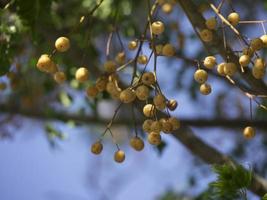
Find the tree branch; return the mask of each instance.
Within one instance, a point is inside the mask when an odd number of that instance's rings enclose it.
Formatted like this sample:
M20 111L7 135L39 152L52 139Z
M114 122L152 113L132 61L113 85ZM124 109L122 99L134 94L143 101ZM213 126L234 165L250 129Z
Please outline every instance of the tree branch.
M9 106L1 104L0 107L0 114L20 115L31 118L45 120L59 120L65 122L71 120L79 122L97 124L108 124L111 119L101 119L97 117L93 116L78 114L74 114L65 112L61 112L53 110L47 112L43 110L24 109L12 106ZM249 124L257 128L265 130L267 129L266 124L267 124L267 120L259 120L239 119L225 119L221 118L205 119L202 118L190 119L183 118L179 121L186 126L202 128L206 128L223 127L231 129L235 129L235 128L239 129L244 127ZM114 121L115 124L127 125L132 124L132 119L124 116ZM144 120L142 116L138 116L138 118L136 122L138 125L142 124Z
M209 53L215 52L221 55L224 60L229 60L239 66L239 59L231 49L231 48L228 44L227 47L227 51L225 50L223 42L223 38L216 33L216 31L213 31L213 40L210 42L205 42L201 40ZM206 29L205 20L203 16L198 10L196 6L192 0L178 0L179 3L182 8L190 21L197 35L199 36L198 30ZM267 87L263 81L262 80L258 80L253 77L251 71L247 68L243 73L239 68L239 74L242 79L246 81L246 83L250 86L254 93L252 94L257 95L267 95ZM242 89L242 85L238 84L238 80L234 79L238 87Z

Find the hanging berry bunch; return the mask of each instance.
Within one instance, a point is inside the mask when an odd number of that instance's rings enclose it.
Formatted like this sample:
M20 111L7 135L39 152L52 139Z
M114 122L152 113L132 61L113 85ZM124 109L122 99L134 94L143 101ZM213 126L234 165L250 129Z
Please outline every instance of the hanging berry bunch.
M199 85L199 90L202 95L209 95L212 91L211 83L208 83L208 72L216 69L217 73L228 81L235 85L235 76L237 72L246 73L251 69L254 79L260 79L264 78L266 65L264 59L260 57L258 52L263 48L267 46L267 36L264 29L264 33L261 37L248 40L240 34L236 27L241 23L239 14L233 10L226 18L221 14L220 9L211 5L215 15L205 21L205 27L197 31L204 44L210 44L216 39L215 30L221 30L224 40L224 49L227 53L223 58L223 62L218 62L215 55L209 55L201 61L177 56L176 48L169 42L163 44L160 40L167 28L163 21L157 19L155 14L158 8L167 14L171 13L175 5L175 1L156 1L152 6L148 5L149 9L146 25L144 30L140 37L128 42L127 51L124 46L117 29L114 29L121 45L121 50L112 59L109 54L109 49L113 31L107 45L107 57L105 61L101 66L101 75L91 84L86 87L85 92L89 99L95 99L99 94L104 92L109 94L111 98L119 102L119 105L115 111L113 116L100 137L91 147L91 152L97 155L101 153L103 149L102 139L108 132L113 139L117 149L114 154L114 160L119 163L125 161L125 154L114 139L112 131L112 125L121 107L126 104L132 106L133 118L135 122L135 109L141 111L144 118L142 126L143 131L147 134L147 140L150 145L160 145L162 140L162 134L168 134L173 132L180 128L180 121L175 117L170 115L170 111L174 111L177 107L177 101L166 96L160 86L157 74L157 57L162 56L169 58L175 57L191 61L197 68L194 74L194 79ZM59 37L55 43L55 49L51 55L41 55L37 63L37 68L41 71L52 75L54 79L58 84L62 84L66 79L66 75L52 59L56 52L62 53L67 51L70 47L70 40L66 37ZM228 55L229 50L233 51L227 43L227 36L225 32L226 27L231 29L242 43L242 48L234 55ZM137 151L142 151L145 145L144 141L138 134L135 123L135 135L130 139L129 143L132 148ZM75 73L75 79L81 83L86 83L90 76L89 68L84 66L77 69ZM120 72L127 68L132 70L131 75L130 84L125 84L121 79L122 74ZM249 126L243 130L244 137L248 139L254 137L255 131L253 127ZM252 113L251 102L255 97L251 94L244 92L245 95L249 97L251 117L252 119ZM151 53L147 55L143 52L144 44L147 44L150 48ZM149 65L153 65L153 70L148 70ZM137 105L142 105L142 109L139 109Z

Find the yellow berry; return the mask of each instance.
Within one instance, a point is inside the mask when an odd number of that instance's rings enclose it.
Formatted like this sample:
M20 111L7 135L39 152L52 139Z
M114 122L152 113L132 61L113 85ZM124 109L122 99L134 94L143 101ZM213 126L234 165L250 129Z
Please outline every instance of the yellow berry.
M106 89L108 81L106 77L104 76L99 77L96 81L96 87L99 92L102 92Z
M82 67L78 69L77 68L75 75L76 80L82 83L82 82L86 82L87 81L89 76L89 72L87 68L83 67Z
M148 59L146 55L139 55L137 59L137 62L140 64L146 64L148 61Z
M199 83L203 83L207 81L208 77L208 75L206 71L202 69L198 69L194 74L194 78L196 82L197 81Z
M95 143L91 145L91 151L92 153L97 155L101 153L103 149L103 146L101 142L99 141L95 142Z
M150 72L145 72L142 76L141 81L142 79L142 83L148 86L149 86L153 85L156 81L156 77L155 77L154 73Z
M254 62L254 67L260 69L264 70L266 67L265 61L261 58L257 58Z
M213 56L207 56L204 60L203 64L206 68L211 69L216 65L216 58Z
M116 60L117 63L121 65L125 63L125 61L126 57L125 52L119 52L116 56L115 60Z
M260 79L264 78L265 74L265 69L261 69L256 67L253 67L252 70L252 74L255 79Z
M51 68L51 67L54 63L53 62L49 56L50 55L44 54L40 56L36 65L39 70L43 72L48 72L48 69Z
M265 47L267 47L267 35L265 35L267 34L263 35L259 38L262 40L264 48Z
M205 29L201 30L199 34L200 34L200 38L205 42L211 42L213 38L213 34L212 31L211 31L208 29Z
M98 90L96 87L97 86L90 86L86 89L86 93L88 97L95 98L97 96L99 91Z
M63 52L67 51L70 47L70 42L68 38L66 37L59 37L56 41L55 43L55 47L57 51L62 52Z
M147 86L143 85L137 87L135 92L138 99L144 101L148 99L149 95L149 88Z
M130 41L128 44L128 49L131 50L135 50L137 48L138 44L138 42L133 40L134 41Z
M173 111L177 108L178 104L176 100L172 99L167 102L167 106L169 110Z
M249 126L247 126L243 131L243 135L246 139L250 139L254 137L255 135L255 129L253 127Z
M156 95L153 99L153 102L154 104L158 110L162 110L166 108L166 98L163 96L165 95L160 94Z
M128 88L124 90L120 93L120 100L124 103L130 103L134 101L136 97L135 91L129 88Z
M233 76L237 71L237 67L234 63L228 62L230 63L226 63L224 66L224 73L229 76Z
M251 47L253 51L257 51L261 49L262 47L263 49L264 44L262 40L259 38L254 38L252 41L251 39L250 46Z
M170 117L167 121L171 123L173 130L176 130L180 128L180 122L177 118L173 117Z
M105 62L104 65L104 70L108 73L112 73L116 71L116 64L113 60L109 60Z
M59 84L63 83L64 81L65 83L66 77L66 76L64 72L59 71L55 73L54 76L54 80Z
M226 64L227 63L222 62L224 63L220 63L217 67L217 71L219 75L223 76L227 75L224 73L224 68Z
M165 44L162 49L162 55L169 57L173 56L175 53L175 47L174 49L173 45L169 44Z
M148 142L153 145L159 145L161 142L161 137L160 133L156 132L150 132L148 135Z
M158 132L160 132L162 127L160 122L158 121L153 121L151 125L151 131Z
M151 28L152 33L156 35L159 35L163 33L165 29L164 24L160 21L156 21L152 23Z
M250 56L246 55L242 55L241 57L240 55L239 61L240 65L244 67L249 65L250 61Z
M200 85L200 93L204 95L209 95L210 94L212 90L210 85L208 83L204 83Z
M217 23L216 18L214 17L210 17L212 18L207 19L205 23L207 28L211 30L212 30L216 29Z
M143 113L146 117L150 117L150 118L154 116L156 114L156 110L154 105L150 104L146 104L143 108Z
M227 20L228 18L229 23L233 25L234 26L235 26L239 23L240 19L240 17L238 13L234 12L233 12L229 14Z
M171 122L167 119L162 118L161 120L160 118L161 127L163 132L165 133L169 133L173 130L173 126Z
M151 132L151 126L153 122L153 120L149 119L148 119L144 121L142 127L145 133L146 132L148 133Z
M173 9L173 5L170 3L164 3L161 8L164 13L169 14L171 13Z
M114 155L114 159L116 162L121 163L125 160L125 155L124 151L120 150L116 151Z
M130 146L137 151L142 151L144 147L144 143L142 139L136 136L136 137L131 138L130 141Z

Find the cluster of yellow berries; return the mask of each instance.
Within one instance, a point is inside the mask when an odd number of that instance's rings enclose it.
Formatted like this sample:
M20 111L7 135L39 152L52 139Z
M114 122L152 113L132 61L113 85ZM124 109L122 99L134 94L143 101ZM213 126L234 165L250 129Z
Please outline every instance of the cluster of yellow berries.
M208 69L213 69L217 65L217 70L218 74L222 76L230 76L228 77L234 76L239 69L239 67L242 73L247 67L251 66L252 74L255 79L263 79L265 75L266 71L266 65L265 60L256 52L262 49L267 47L267 35L265 34L259 37L251 39L241 51L242 53L238 55L239 59L239 64L232 62L222 62L217 64L216 59L214 56L209 56L205 58L202 64ZM201 38L204 42L211 42L213 39L213 35L212 31L216 29L218 25L216 17L212 17L206 20L206 29L201 30L199 34ZM194 73L194 78L197 82L201 84L200 88L200 92L205 95L209 94L211 91L211 86L205 82L208 80L208 73L203 69L199 69ZM236 12L232 12L227 16L227 20L230 26L234 27L238 25L240 21L240 15ZM255 129L250 126L246 126L243 131L243 136L247 139L252 139L255 135Z
M148 133L147 139L150 144L155 145L159 145L161 142L161 132L165 133L169 133L176 130L180 127L180 121L174 117L164 118L157 120L157 111L163 111L167 109L171 111L175 110L177 106L177 102L174 100L167 100L165 96L161 93L159 93L153 97L153 103L146 103L143 108L143 115L147 118L142 125L143 131ZM135 101L139 101L148 102L151 95L151 90L155 88L156 80L155 74L152 72L145 72L140 78L138 82L123 90L122 91L118 85L119 77L111 73L106 80L106 88L103 89L112 95L115 99L116 98L121 102L125 104L133 103ZM130 139L130 145L134 150L139 151L143 150L144 146L144 142L139 136L135 136ZM100 140L91 145L91 152L95 154L100 154L103 149L103 145ZM119 149L114 153L114 160L119 163L124 161L125 157L125 153ZM93 94L89 97L95 97Z
M51 74L56 82L60 84L61 83L62 83L66 80L66 76L64 72L63 71L59 71L57 64L52 60L52 55L44 54L40 56L40 57L38 60L37 65L36 65L39 70L46 73ZM55 47L56 51L61 52L66 52L70 47L70 42L68 38L66 37L60 37L56 40L55 45Z
M124 89L120 85L120 78L118 72L123 65L127 66L126 52L122 51L117 54L114 59L107 60L103 65L103 74L97 78L93 84L89 85L86 89L86 95L90 98L96 98L100 92L106 92L114 99L118 100L123 104L128 104L140 101L145 103L142 111L145 119L142 125L143 131L147 133L147 140L150 145L160 145L162 138L161 133L170 133L180 128L180 122L177 118L170 116L169 111L175 110L177 106L177 102L166 98L161 91L157 82L156 71L143 71L140 77L136 75L137 79L133 79L131 85ZM194 80L200 84L199 90L201 94L206 95L210 94L212 90L211 85L207 83L208 77L208 73L204 68L211 70L217 65L217 72L223 76L233 76L238 70L238 66L232 62L223 62L218 65L215 56L207 56L201 63L194 74ZM243 53L240 57L239 62L241 67L246 67L251 63L253 63L252 73L255 78L263 78L266 66L264 60L258 57L255 52L267 46L267 35L263 35L262 37L253 39L248 47L243 49ZM52 55L42 54L37 63L37 68L41 71L53 75L54 80L58 83L62 83L66 80L66 76L64 72L59 70L57 64L52 60ZM218 26L215 16L206 20L206 28L200 31L200 36L203 41L210 42L213 40L213 32ZM162 56L171 57L175 55L176 51L172 44L168 43L166 44L154 44L153 49L155 56ZM59 37L55 43L55 51L60 52L66 52L70 47L70 42L68 38L64 37ZM79 67L75 73L75 78L78 82L82 83L86 82L89 78L90 73L87 67ZM149 27L153 36L160 36L165 30L165 26L163 22L159 21L154 21ZM144 140L136 135L130 139L130 146L137 151L142 151L145 145ZM165 13L170 13L175 5L176 1L159 0L159 4ZM135 60L138 65L147 65L150 59L139 50ZM101 139L91 145L91 153L98 155L103 151L102 139ZM240 19L238 13L234 12L229 14L227 19L231 26L236 26ZM114 160L119 163L125 161L125 153L118 146L117 150L114 154ZM246 127L243 132L245 138L252 138L255 134L255 130L251 127ZM139 40L133 40L128 43L128 50L133 51L139 48ZM166 118L159 118L158 112L163 112L167 110ZM154 96L151 94L153 89ZM204 65L203 69L199 67ZM153 38L150 39L153 43ZM255 54L255 59L252 58Z
M163 112L165 110L172 111L176 109L177 105L176 100L168 100L157 87L157 80L155 72L149 72L151 71L144 72L139 76L137 81L133 82L129 87L122 89L119 85L119 77L116 73L119 65L124 64L126 60L124 51L116 55L115 61L109 59L104 65L105 75L100 76L94 85L87 88L87 95L92 98L95 98L98 92L105 91L109 93L113 98L119 100L121 103L126 104L134 103L136 101L146 102L143 108L143 114L146 118L142 126L144 132L148 133L147 140L151 145L159 145L161 142L161 133L170 133L176 130L180 127L180 122L177 118L169 116L168 118L164 118L158 119L157 115L157 111ZM175 49L172 45L168 43L164 45L157 45L155 50L157 55L161 55L169 57L175 55ZM134 150L139 151L143 150L145 144L142 138L141 138L136 135L130 139L130 145ZM160 21L156 21L151 24L151 32L155 35L159 35L163 33L165 29L164 24ZM103 145L100 140L91 145L91 152L94 154L100 154L103 149ZM125 153L119 148L114 155L114 160L120 163L125 160ZM148 63L148 57L140 52L137 58L137 64L144 65ZM133 40L128 43L128 48L131 52L138 48L138 40ZM151 95L151 90L155 90L155 96ZM147 103L151 100L151 103Z

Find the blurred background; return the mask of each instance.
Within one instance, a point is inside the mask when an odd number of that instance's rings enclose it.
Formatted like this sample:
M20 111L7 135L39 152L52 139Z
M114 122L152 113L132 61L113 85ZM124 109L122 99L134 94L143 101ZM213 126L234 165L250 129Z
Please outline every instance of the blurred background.
M120 36L128 58L133 58L136 53L126 50L128 42L140 37L144 29L148 10L146 1L136 0L104 0L101 5L92 15L88 15L99 1L87 0L35 0L29 1L17 0L9 1L1 0L0 49L0 135L0 200L26 200L30 199L43 200L114 200L131 199L188 200L199 199L207 191L209 183L215 180L216 175L211 171L211 167L192 154L176 139L170 135L163 135L164 144L157 148L145 143L145 149L139 153L129 147L129 138L134 135L132 121L129 117L129 109L126 105L118 115L118 119L126 119L127 123L115 123L112 127L114 136L126 154L126 161L117 165L113 160L113 155L116 148L108 134L104 139L104 149L100 157L90 153L90 145L99 138L119 103L105 93L94 100L86 98L85 88L94 83L101 72L105 60L115 57L122 49L118 37L113 37L110 44L110 55L106 57L106 48L110 34L115 28ZM214 73L209 72L209 82L212 86L212 95L204 96L199 94L198 86L192 78L197 67L181 59L160 57L158 61L158 81L166 97L178 100L178 108L172 114L188 124L197 136L221 152L230 155L246 167L266 177L267 167L266 152L267 144L266 129L263 124L257 130L257 136L251 141L245 140L242 135L243 124L242 120L249 120L249 100L242 92ZM159 42L171 42L180 56L201 60L208 55L196 35L190 23L180 7L173 1L169 1L171 10L163 6L159 8L154 18L163 21L167 28ZM62 35L71 38L71 50L65 54L56 54L55 59L59 66L67 75L67 81L61 85L56 84L52 77L37 70L36 61L42 53L52 53L55 40ZM263 0L225 2L222 12L228 14L232 8L239 12L242 20L252 20L267 19L267 1ZM261 24L240 24L237 28L249 38L258 37L264 33ZM81 66L87 66L90 71L90 81L80 84L74 78L75 70ZM205 0L194 0L205 17L210 17L215 15L209 8ZM253 102L253 120L266 120L267 112L261 109ZM241 49L230 30L227 33L227 39L234 49ZM121 79L129 84L129 78L132 72L130 67L120 72ZM142 52L149 57L150 51L149 44L145 43ZM229 119L240 120L240 124L231 125L227 124ZM153 70L153 61L147 65L149 70ZM249 192L249 199L259 199ZM79 23L81 16L85 16L83 23ZM145 137L139 126L138 133ZM262 51L262 56L266 56L266 51ZM208 123L196 123L201 120ZM221 1L213 1L217 5ZM264 104L264 100L259 100Z

